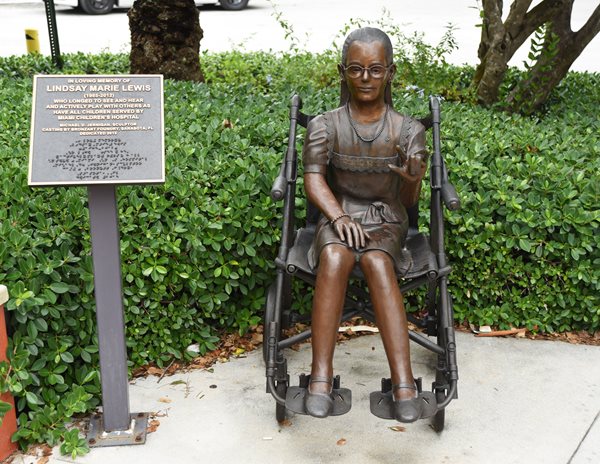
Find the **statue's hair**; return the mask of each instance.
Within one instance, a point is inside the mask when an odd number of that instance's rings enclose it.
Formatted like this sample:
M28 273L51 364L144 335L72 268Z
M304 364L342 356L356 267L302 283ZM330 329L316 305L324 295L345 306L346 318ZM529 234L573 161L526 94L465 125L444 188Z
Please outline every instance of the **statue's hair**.
M345 40L342 50L341 64L345 66L347 57L348 50L351 44L357 41L366 43L379 42L384 46L386 63L388 66L393 64L393 47L390 39L388 35L380 29L369 27L365 27L352 31ZM346 81L342 78L340 88L340 106L344 105L348 102L350 97ZM386 86L384 100L392 107L391 85L388 81Z
M386 64L389 65L393 63L393 47L390 39L388 35L380 29L371 27L364 27L353 31L346 37L342 50L341 63L345 65L347 57L348 49L353 42L358 41L366 43L379 42L384 46L385 52Z

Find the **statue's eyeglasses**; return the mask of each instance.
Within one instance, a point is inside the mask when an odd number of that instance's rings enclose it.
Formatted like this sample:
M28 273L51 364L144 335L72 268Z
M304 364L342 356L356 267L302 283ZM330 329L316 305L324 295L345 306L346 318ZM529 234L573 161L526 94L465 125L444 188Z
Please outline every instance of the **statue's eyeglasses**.
M353 78L358 78L364 75L365 70L369 73L372 78L377 79L382 79L389 70L391 66L375 65L366 68L359 65L355 65L343 66L342 64L342 68L348 77Z

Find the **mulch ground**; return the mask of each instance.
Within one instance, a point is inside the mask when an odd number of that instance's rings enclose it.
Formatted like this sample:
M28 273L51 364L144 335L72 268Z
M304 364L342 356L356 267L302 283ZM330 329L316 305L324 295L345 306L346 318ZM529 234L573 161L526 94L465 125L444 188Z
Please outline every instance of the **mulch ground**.
M219 362L226 362L232 358L245 357L247 353L260 348L263 340L263 325L251 327L247 334L229 333L222 334L216 349L194 358L191 362L181 361L173 361L167 366L162 368L152 364L140 367L133 371L133 377L144 377L150 375L161 377L172 375L183 370L202 369L207 369ZM524 338L535 340L544 340L559 341L574 344L600 346L600 331L593 333L581 331L548 334L531 332L524 329L515 329L511 331L493 330L486 334L482 334L478 336L498 336ZM361 319L355 319L342 324L348 327L346 331L338 333L338 341L344 341L359 336L372 335L374 332L354 331L350 327L363 326L375 327L372 323ZM290 336L301 332L307 328L305 324L298 324L284 332L284 336ZM473 332L468 324L456 324L456 330L463 332ZM412 330L416 328L410 324ZM298 345L291 348L298 349Z

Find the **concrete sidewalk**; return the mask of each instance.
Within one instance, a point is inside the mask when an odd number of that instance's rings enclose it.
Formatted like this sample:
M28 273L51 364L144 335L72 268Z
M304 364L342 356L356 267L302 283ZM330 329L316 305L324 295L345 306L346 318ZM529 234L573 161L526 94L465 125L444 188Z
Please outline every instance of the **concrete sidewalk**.
M389 374L379 335L366 335L338 345L335 362L336 372L342 376L342 385L353 390L353 408L347 415L320 420L305 416L290 416L288 425L280 426L275 419L275 402L265 391L264 369L260 350L216 366L212 370L183 372L157 382L157 377L138 379L130 386L131 411L162 412L157 432L148 434L146 445L92 449L89 454L74 461L55 450L48 463L116 464L125 463L287 463L461 463L578 464L600 462L600 347L523 339L477 338L471 334L457 333L459 376L459 399L452 402L446 410L446 429L437 435L425 420L406 425L403 432L389 428L401 424L380 419L370 414L368 394L379 387L380 378ZM412 357L415 372L427 386L433 378L434 355L412 343ZM292 384L297 384L297 374L310 371L310 345L304 344L299 351L287 351ZM37 459L20 456L13 463L35 463Z

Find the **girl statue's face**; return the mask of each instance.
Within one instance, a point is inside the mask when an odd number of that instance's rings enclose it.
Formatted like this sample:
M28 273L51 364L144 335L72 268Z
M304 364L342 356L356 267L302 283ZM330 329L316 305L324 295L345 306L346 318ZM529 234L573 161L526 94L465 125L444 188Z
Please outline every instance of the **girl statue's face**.
M367 43L365 42L355 41L349 46L345 64L339 68L342 77L347 83L351 101L365 103L383 102L387 83L391 80L395 71L395 65L386 62L384 45L380 42L376 41Z

